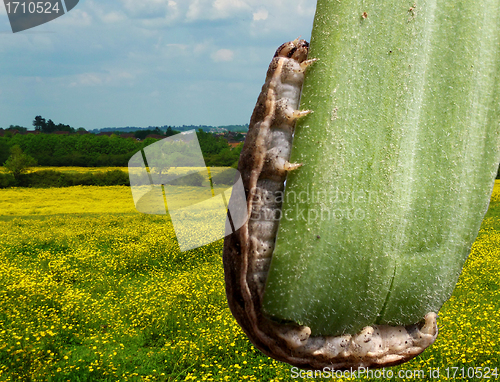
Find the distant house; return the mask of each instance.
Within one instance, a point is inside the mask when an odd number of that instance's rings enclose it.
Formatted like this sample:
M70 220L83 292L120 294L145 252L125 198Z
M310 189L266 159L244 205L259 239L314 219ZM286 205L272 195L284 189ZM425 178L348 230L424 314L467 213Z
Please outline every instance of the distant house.
M231 148L232 149L233 149L242 143L243 142L228 142L228 144Z
M53 134L60 135L68 135L71 133L68 131L54 131Z
M125 138L134 138L135 140L135 135L132 133L123 133L119 135L120 137Z
M41 134L40 133L40 131L36 130L30 130L26 131L26 134L35 135Z
M114 132L101 132L96 135L98 136L104 136L102 135L110 136L114 134Z
M18 134L24 134L24 132L22 132L16 129L10 129L4 130L2 127L0 130L0 136L4 136L4 135L9 132L13 135L11 136Z

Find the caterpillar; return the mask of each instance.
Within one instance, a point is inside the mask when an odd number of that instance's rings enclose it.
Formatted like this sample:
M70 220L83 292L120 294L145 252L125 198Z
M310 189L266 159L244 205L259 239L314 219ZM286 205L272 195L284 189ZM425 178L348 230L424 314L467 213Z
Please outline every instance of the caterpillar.
M278 360L304 369L322 369L326 367L340 369L363 367L382 367L402 363L418 355L435 340L437 334L436 313L428 313L422 322L407 326L374 325L365 327L362 331L354 335L330 336L313 336L309 327L291 323L284 324L274 321L261 310L264 289L281 214L281 201L287 172L297 170L302 164L289 162L296 119L313 112L309 110L298 110L305 70L317 60L307 59L309 46L305 40L296 39L279 46L269 66L265 81L253 112L238 165L246 195L248 220L241 228L227 236L224 241L223 258L227 300L232 314L254 345L264 353Z

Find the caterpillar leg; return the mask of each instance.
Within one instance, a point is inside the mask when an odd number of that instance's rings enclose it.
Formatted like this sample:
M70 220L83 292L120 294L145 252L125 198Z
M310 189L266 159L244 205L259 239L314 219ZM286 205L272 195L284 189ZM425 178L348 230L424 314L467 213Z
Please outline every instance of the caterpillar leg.
M286 171L291 171L296 169L302 166L302 164L300 163L291 163L283 158L280 157L276 158L275 163L274 163L277 170Z
M320 59L315 58L313 59L306 60L300 63L300 70L301 72L305 72L306 68L315 62L319 60Z
M303 117L313 112L312 110L296 110L294 106L289 105L289 101L285 98L283 98L276 102L276 118L278 121L282 118L284 118L288 121L286 122L289 126L293 127L294 121L299 118Z
M288 118L293 119L297 119L307 115L313 112L312 110L296 110L294 111L288 115L287 114Z

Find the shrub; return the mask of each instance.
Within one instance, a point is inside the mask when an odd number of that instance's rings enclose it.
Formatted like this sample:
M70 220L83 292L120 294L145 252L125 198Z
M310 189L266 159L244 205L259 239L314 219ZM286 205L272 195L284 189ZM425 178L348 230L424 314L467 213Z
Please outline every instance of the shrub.
M4 174L0 173L0 188L5 188L12 187L16 186L16 181L12 174Z
M214 186L221 185L226 185L233 186L237 178L238 173L235 169L231 168L217 174L217 175L212 176L212 182Z
M94 185L99 186L130 185L128 174L120 170L114 170L94 173L90 172L85 172L69 173L52 170L41 170L26 174L21 174L17 180L10 174L0 174L0 188L4 188L16 186L41 188L58 187L66 187L78 185Z
M191 173L191 174L181 177L175 179L168 182L166 183L170 185L189 186L203 187L205 182L205 178L199 173Z

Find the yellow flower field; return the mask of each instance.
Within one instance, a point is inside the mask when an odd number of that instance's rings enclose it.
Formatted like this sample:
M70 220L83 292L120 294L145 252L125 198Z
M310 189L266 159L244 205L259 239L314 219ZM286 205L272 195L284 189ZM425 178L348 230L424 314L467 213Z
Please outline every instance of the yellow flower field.
M37 166L29 169L28 172L32 172L48 170L53 170L64 173L77 173L100 172L104 172L118 170L128 173L128 167L79 167L73 166L61 167ZM227 169L229 167L211 167L210 170L213 175L218 173ZM0 165L0 173L6 173L8 172L6 168ZM180 168L174 168L169 171L178 172L184 171ZM193 167L189 167L190 171L194 168ZM202 170L202 168L199 169Z
M191 251L179 252L172 224L167 216L144 215L135 211L129 187L98 187L91 186L45 189L0 189L0 381L180 381L184 380L229 381L293 381L290 366L266 357L251 345L229 312L225 298L221 255L222 240ZM439 315L440 334L434 345L409 363L391 369L395 375L402 370L404 378L393 378L399 381L422 380L420 372L424 372L425 380L481 380L477 372L486 373L494 380L493 371L500 367L500 183L496 183L490 209L452 297L444 306ZM439 369L439 379L431 379L428 373ZM352 379L335 378L338 382Z
M116 170L120 170L128 173L128 167L74 167L70 166L66 167L60 167L40 166L30 168L29 172L41 171L46 170L53 170L65 173L78 172L82 173L93 172L104 172ZM7 173L7 169L0 165L0 173Z
M73 186L75 187L55 188L9 188L0 190L1 199L0 206L0 215L9 216L44 215L64 214L103 213L135 213L136 211L132 197L130 187L126 186L94 187L96 186Z

